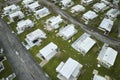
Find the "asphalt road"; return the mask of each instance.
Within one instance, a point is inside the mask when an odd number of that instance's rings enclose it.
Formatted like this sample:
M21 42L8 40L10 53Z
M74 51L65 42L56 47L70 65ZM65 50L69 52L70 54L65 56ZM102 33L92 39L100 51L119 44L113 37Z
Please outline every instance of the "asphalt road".
M19 80L51 80L50 78L46 77L46 76L44 72L41 67L40 67L29 53L21 43L15 34L13 34L11 29L10 29L8 24L0 18L0 42L2 47L3 47L5 55L7 58L10 64L18 79Z
M84 31L88 33L92 36L99 40L100 41L101 41L108 44L116 47L120 47L120 40L114 39L109 36L110 35L105 35L97 30L98 29L95 29L87 25L86 25L79 21L75 18L73 17L69 14L63 10L61 9L57 6L47 0L39 0L40 4L42 4L46 6L51 10L58 14L59 14L67 20L74 24L78 26Z

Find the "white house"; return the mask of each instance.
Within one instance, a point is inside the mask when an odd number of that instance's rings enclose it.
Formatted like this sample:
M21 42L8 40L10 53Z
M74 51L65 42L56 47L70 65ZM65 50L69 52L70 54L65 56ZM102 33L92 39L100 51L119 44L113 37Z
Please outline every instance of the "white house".
M13 21L18 20L24 18L25 16L22 11L17 11L11 14L9 14L9 18L10 22L15 22Z
M63 62L60 63L56 69L56 72L58 72L57 78L61 80L77 80L77 79L79 76L81 72L81 70L83 66L83 65L74 60L75 59L69 58L65 63Z
M81 5L78 4L78 5L73 6L71 9L71 13L75 13L84 12L85 11L85 7Z
M113 19L117 17L120 13L120 11L117 9L111 9L106 13L107 17L110 17L108 18Z
M106 32L110 32L113 26L114 22L112 20L105 18L104 18L100 24L98 28L101 30L105 31Z
M90 35L86 33L85 33L77 39L71 46L76 50L82 54L84 57L90 49L95 45L96 41L91 38L90 39Z
M14 80L15 76L16 77L15 73L13 73L9 75L5 80Z
M58 50L58 46L52 42L50 42L50 43L39 51L38 56L38 57L42 57L44 59L48 61L51 59L57 54Z
M27 9L28 7L28 5L33 4L31 3L35 2L35 0L23 0L22 3Z
M109 8L109 6L108 6L104 3L97 3L93 5L93 7L94 11L98 12L100 11L104 12L103 11Z
M42 40L48 38L46 36L46 32L45 34L42 30L38 29L26 35L26 39L25 39L29 46L31 47L35 45L40 45L42 41Z
M59 24L63 22L63 20L59 14L58 16L54 16L46 20L46 25L45 26L47 30L51 31L51 30L59 28Z
M21 33L24 32L24 30L30 28L34 26L34 23L29 19L25 20L22 20L17 23L17 27L16 28L18 32L19 35Z
M108 47L104 45L101 50L97 58L98 59L98 63L102 65L107 68L109 68L114 65L118 52L110 47Z
M107 4L105 5L109 5L111 3L107 0L101 0L101 2Z
M113 3L114 4L119 5L120 0L114 0Z
M35 11L35 14L33 15L35 15L37 19L39 19L46 16L50 14L50 10L49 12L48 8L44 7L42 9Z
M0 72L4 70L5 69L3 64L4 63L0 62Z
M107 80L105 77L95 74L93 78L93 80Z
M3 9L3 14L8 15L15 12L20 10L20 7L14 4L11 5L4 8Z
M63 9L70 7L75 3L71 0L61 0L60 3L60 5L62 8Z
M70 38L75 34L77 33L77 30L76 30L74 25L72 24L70 24L60 29L58 34L62 37L63 37L64 40L66 40Z
M40 5L38 2L39 1L36 1L34 2L29 5L28 4L28 8L30 12L34 12L40 9L41 6Z
M86 6L94 2L92 1L94 0L81 0L81 4Z
M83 14L82 18L84 21L88 21L92 20L98 16L95 12L90 10L90 11L87 12Z

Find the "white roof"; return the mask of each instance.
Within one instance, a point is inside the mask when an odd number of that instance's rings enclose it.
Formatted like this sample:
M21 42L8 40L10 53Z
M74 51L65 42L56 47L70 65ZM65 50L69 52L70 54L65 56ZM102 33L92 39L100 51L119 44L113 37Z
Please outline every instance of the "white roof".
M78 5L73 6L71 9L72 10L76 11L76 12L80 11L84 11L85 10L85 6L84 8L83 6L78 4Z
M58 73L63 66L64 66L64 62L62 62L57 66L56 70Z
M4 66L2 61L0 61L0 73L3 69L4 71Z
M109 4L111 3L107 0L101 0L101 2L104 2L105 4Z
M90 37L90 35L86 33L82 34L74 43L73 42L71 46L76 50L79 52L80 52L79 45L88 37Z
M58 15L58 16L54 16L48 19L47 19L46 23L49 23L52 27L54 27L54 25L61 23L64 20L61 18L61 16ZM50 22L50 23L49 22Z
M69 58L66 62L62 68L59 72L61 74L66 78L69 79L72 74L74 73L75 69L79 66L81 69L83 66L81 64L71 58Z
M27 5L35 0L23 0L23 2L26 6Z
M72 36L76 33L77 30L75 28L73 24L70 24L64 27L65 28L60 29L59 34L63 36L68 38Z
M72 0L61 0L60 2L65 6L69 4Z
M106 78L99 75L97 75L95 74L93 78L93 80L106 80Z
M103 58L103 60L107 62L112 65L114 64L117 54L117 51L113 50L112 48L108 48Z
M38 52L44 57L44 58L48 60L52 58L56 53L57 52L55 52L58 47L57 46L57 45L52 42L50 43ZM51 55L52 55L52 56L51 57Z
M95 12L90 10L91 11L89 11L84 14L83 15L84 18L88 20L91 19L91 20L97 17L98 16Z
M27 6L32 10L35 10L35 8L40 6L41 5L37 2L39 1L37 1Z
M79 44L79 49L80 49L86 53L95 45L96 41L95 41L89 37L88 37L83 41L82 40L81 44Z
M120 11L117 9L111 9L105 14L114 18L117 17L120 13Z
M81 2L85 3L89 3L93 1L94 0L81 0Z
M23 16L25 15L21 12L23 11L17 11L13 13L8 16L11 17L11 18L17 16Z
M98 60L101 60L106 62L110 64L110 65L114 65L115 60L117 56L118 52L113 49L109 47L106 48L105 46L104 51L100 52L98 56Z
M23 20L18 22L17 25L18 28L23 28L32 24L34 23L29 19L25 20Z
M30 40L31 41L32 41L38 38L46 38L46 35L42 30L38 29L26 35L26 38Z
M110 32L112 28L114 22L112 20L105 18L104 18L101 23L100 22L99 28L101 28L105 30Z
M11 5L4 8L5 12L7 10L11 10L9 9L14 10L18 8L19 7L14 4Z
M106 7L108 6L104 3L97 3L93 5L93 7L98 8L101 10L102 10Z
M47 13L50 13L48 9L48 8L45 7L41 9L36 11L35 13L41 15L43 15Z

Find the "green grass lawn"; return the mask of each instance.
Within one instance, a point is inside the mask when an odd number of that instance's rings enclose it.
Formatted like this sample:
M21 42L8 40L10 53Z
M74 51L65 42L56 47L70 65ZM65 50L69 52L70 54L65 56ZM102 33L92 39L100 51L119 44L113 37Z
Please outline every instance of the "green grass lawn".
M0 0L1 3L5 2L3 1L5 0Z
M3 63L5 68L1 73L0 71L0 79L8 77L9 75L13 73L12 69L10 65L6 59ZM17 78L13 79L16 80L17 80Z
M33 14L32 12L32 15L28 16L27 16L23 19L30 19L35 22L35 26L32 28L23 32L22 34L18 35L17 35L20 39L21 41L25 41L25 38L27 34L39 28L40 29L44 31L47 35L47 39L43 40L42 44L40 46L36 46L32 47L29 51L30 53L35 59L39 64L41 61L40 59L36 57L36 55L39 51L41 49L47 45L48 43L53 42L60 48L60 55L58 55L51 59L43 68L46 73L53 79L51 80L58 80L56 76L57 76L56 70L55 70L56 68L59 64L62 61L66 62L66 60L70 57L74 59L83 65L83 70L82 68L81 74L78 79L79 80L89 80L93 78L93 74L92 73L94 69L98 70L100 75L104 75L103 76L107 75L111 77L111 78L115 80L119 80L120 78L120 65L119 63L120 55L117 56L117 59L114 66L109 69L107 69L101 66L102 67L98 68L97 65L98 62L96 58L97 58L99 51L99 46L102 47L103 43L99 41L97 41L98 45L97 44L84 56L75 50L71 47L71 44L83 34L83 31L80 30L79 26L76 26L76 28L78 31L77 35L76 33L71 39L68 39L72 41L69 44L68 40L64 40L60 37L58 36L57 38L55 30L51 31L50 32L44 29L44 24L46 20L47 19L53 16L55 16L58 14L53 13L48 16L41 19L37 20ZM3 76L8 76L8 74L12 72L12 71L8 63L9 62L5 62L6 70L8 71L2 71L4 72L0 73L0 78L5 77ZM97 28L101 20L98 18L96 18L90 25ZM16 31L17 21L15 22L10 24L10 28L11 27L13 31L18 32ZM92 10L92 8L91 8L93 4L92 4L88 6L87 5L86 11L90 10L88 9ZM26 10L22 5L18 4L22 7L22 10L25 14L26 12ZM77 15L77 19L81 19L82 14ZM75 3L75 4L79 4L80 3L79 0L76 0ZM61 25L60 23L60 28L64 26L65 24L66 23L62 23ZM66 11L69 13L70 8ZM100 14L102 18L104 16L99 13L99 16ZM67 20L68 24L71 24L68 22ZM93 22L97 21L96 22L96 23ZM57 31L59 30L58 28ZM104 14L103 12L102 14ZM6 66L7 65L9 66Z

